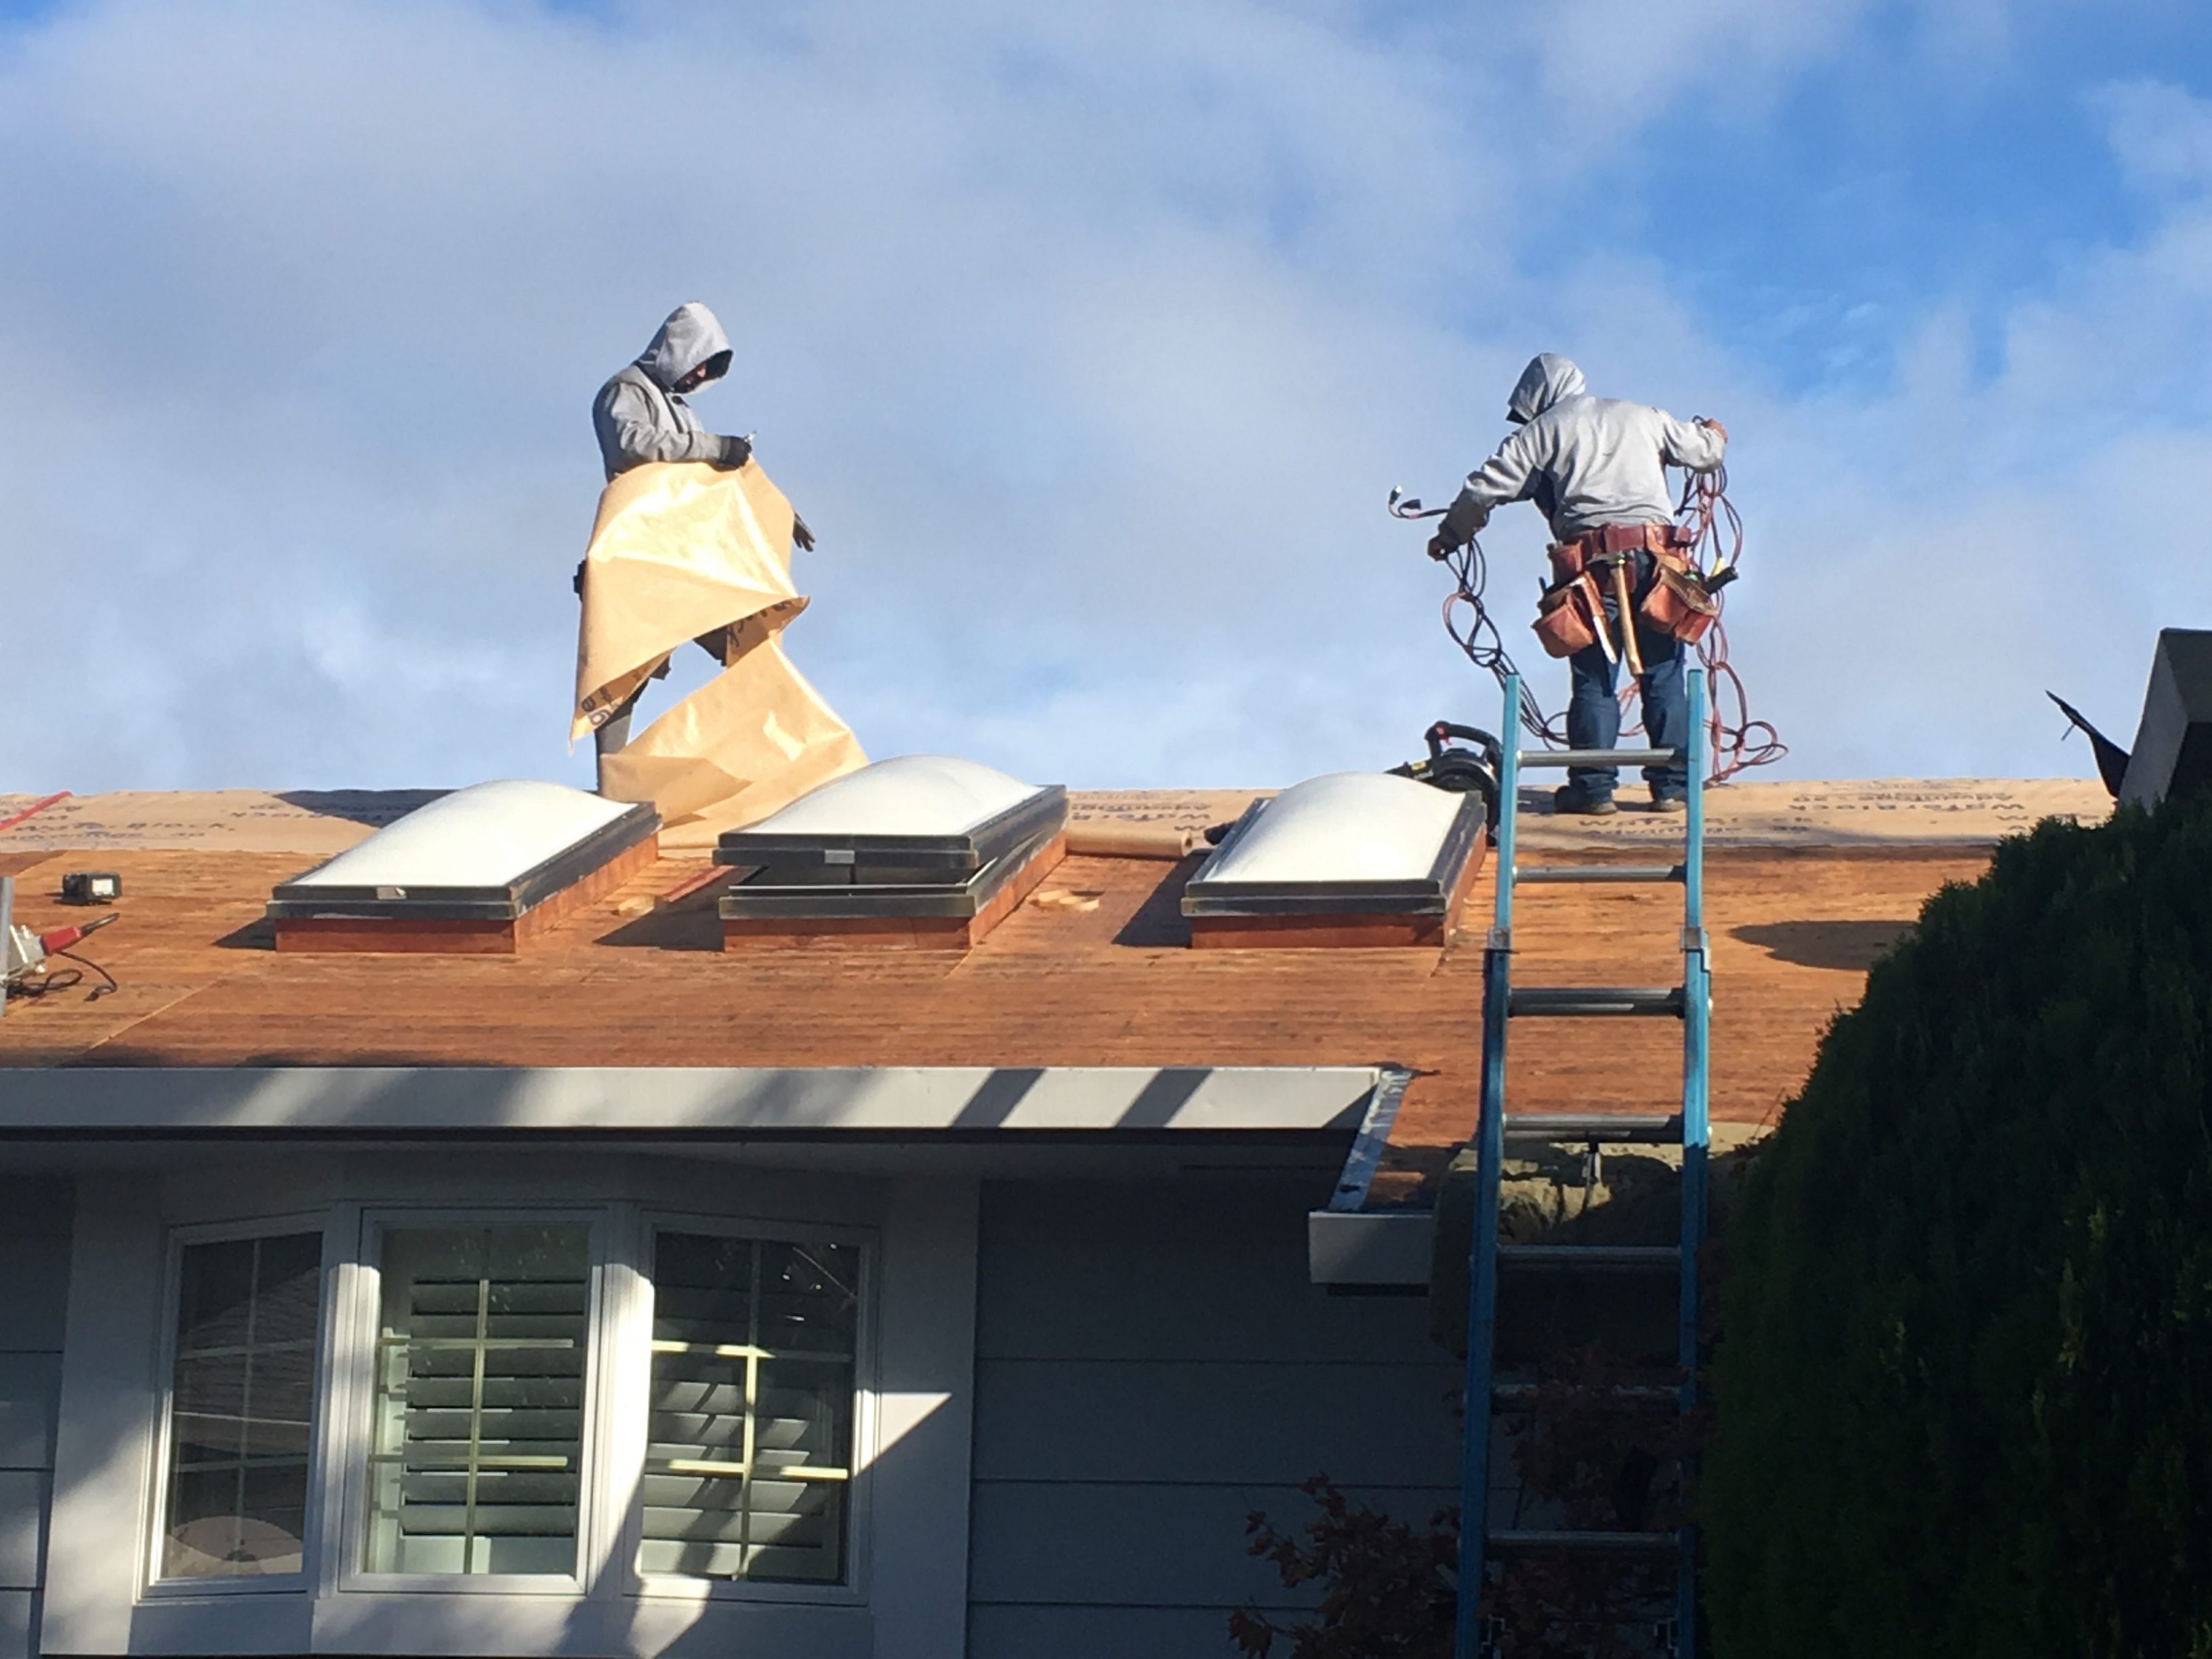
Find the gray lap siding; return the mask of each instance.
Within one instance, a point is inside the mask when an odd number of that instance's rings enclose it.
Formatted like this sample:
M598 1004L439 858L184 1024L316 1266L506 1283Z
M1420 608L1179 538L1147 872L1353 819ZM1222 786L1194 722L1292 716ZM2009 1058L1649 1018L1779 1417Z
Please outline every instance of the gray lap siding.
M1283 1523L1302 1523L1312 1511L1297 1483L1322 1472L1359 1497L1415 1520L1452 1501L1458 1444L1450 1403L1458 1367L1429 1342L1421 1298L1328 1297L1306 1281L1305 1213L1328 1193L1328 1177L1235 1175L1138 1183L994 1182L983 1187L980 1232L969 1650L971 1659L1231 1653L1226 1617L1239 1604L1285 1611L1304 1601L1245 1551L1244 1516L1260 1509Z
M65 1176L0 1176L0 1659L26 1659L38 1651L37 1631L51 1489L55 1423L67 1300L71 1205L70 1187Z

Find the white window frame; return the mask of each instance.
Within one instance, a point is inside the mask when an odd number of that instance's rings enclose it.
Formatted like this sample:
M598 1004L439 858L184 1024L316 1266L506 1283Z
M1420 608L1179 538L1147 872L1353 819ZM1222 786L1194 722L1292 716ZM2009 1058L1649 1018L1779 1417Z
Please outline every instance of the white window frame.
M959 1653L965 1632L979 1181L904 1170L853 1176L744 1158L719 1161L561 1147L465 1170L429 1150L268 1152L85 1172L76 1188L40 1640L49 1652L125 1658L435 1653L580 1659L606 1654L759 1650L844 1659ZM575 1220L596 1232L595 1445L578 1528L585 1580L517 1575L511 1595L492 1592L490 1575L368 1576L343 1571L367 1516L366 1451L373 1437L374 1352L381 1278L365 1247L367 1217L386 1224ZM652 1364L647 1218L674 1231L858 1243L866 1284L854 1402L855 1462L849 1580L842 1587L636 1576L629 1468L642 1472ZM171 1261L186 1241L316 1231L325 1240L318 1391L303 1574L149 1583L175 1337Z
M617 1548L628 1593L642 1598L676 1601L727 1601L826 1606L858 1606L867 1602L872 1559L870 1517L878 1444L877 1309L878 1235L873 1228L658 1210L646 1212L635 1231L634 1293L625 1320L622 1456L616 1478L629 1480L637 1497L626 1505ZM847 1492L846 1576L842 1583L820 1584L781 1580L721 1579L641 1572L638 1567L643 1527L642 1482L649 1431L653 1304L658 1287L651 1275L658 1237L663 1231L773 1242L836 1243L856 1248L860 1262L852 1410L853 1444Z
M617 1231L615 1206L489 1206L431 1208L384 1204L361 1210L347 1307L332 1346L328 1401L331 1462L340 1475L326 1487L325 1514L337 1505L337 1524L327 1527L326 1580L345 1593L498 1595L584 1599L593 1594L605 1554L611 1409L608 1358L622 1334L609 1322L610 1235ZM589 1285L574 1571L568 1574L378 1572L363 1566L366 1554L384 1234L394 1230L501 1226L580 1226L586 1231Z
M151 1443L150 1480L139 1570L139 1595L147 1601L201 1600L209 1596L298 1595L314 1582L320 1550L329 1404L334 1216L328 1206L318 1211L219 1223L176 1225L167 1229L157 1368L158 1403ZM160 1572L167 1524L183 1255L190 1246L308 1234L321 1239L314 1370L301 1570L290 1573L169 1577Z

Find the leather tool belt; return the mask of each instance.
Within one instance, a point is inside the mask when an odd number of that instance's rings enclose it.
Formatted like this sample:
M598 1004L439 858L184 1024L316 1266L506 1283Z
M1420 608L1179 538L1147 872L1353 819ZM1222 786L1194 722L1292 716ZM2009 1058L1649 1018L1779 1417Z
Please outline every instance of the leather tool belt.
M1656 556L1671 555L1680 562L1683 550L1687 544L1687 532L1670 523L1601 526L1547 548L1554 584L1582 572L1590 563L1632 552L1645 550Z
M1686 643L1696 643L1718 617L1718 604L1686 556L1690 533L1672 523L1601 526L1547 549L1553 580L1542 597L1534 629L1549 655L1567 656L1594 643L1604 643L1609 659L1614 653L1592 568L1638 552L1650 555L1650 573L1632 597L1638 620L1647 628Z

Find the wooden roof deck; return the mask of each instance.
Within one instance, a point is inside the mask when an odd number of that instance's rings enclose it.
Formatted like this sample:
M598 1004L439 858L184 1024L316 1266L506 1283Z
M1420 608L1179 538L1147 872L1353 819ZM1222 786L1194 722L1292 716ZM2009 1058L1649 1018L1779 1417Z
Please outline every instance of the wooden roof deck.
M1376 1198L1409 1197L1473 1127L1478 1092L1481 943L1492 895L1488 870L1468 898L1462 937L1443 949L1192 951L1176 902L1195 863L1073 856L1006 925L966 957L827 946L727 956L718 951L712 889L665 909L652 901L699 872L696 860L665 858L612 895L564 921L538 948L514 957L277 955L260 915L270 887L313 860L294 852L138 848L107 842L95 853L0 847L0 872L18 874L17 919L43 928L84 915L53 898L62 870L94 866L123 874L122 919L85 947L122 981L119 992L88 1001L89 983L10 1005L0 1024L0 1066L1240 1066L1396 1062L1416 1069ZM1942 884L1978 875L1987 846L1956 844L1719 846L1708 853L1708 913L1714 945L1713 1109L1722 1122L1766 1121L1801 1082L1825 1023L1858 996L1865 968ZM1668 984L1679 976L1677 888L1534 886L1516 897L1516 981L1524 984ZM1516 1024L1508 1091L1518 1110L1672 1110L1679 1086L1680 1028L1671 1020ZM1633 824L1616 846L1531 851L1529 861L1650 860Z

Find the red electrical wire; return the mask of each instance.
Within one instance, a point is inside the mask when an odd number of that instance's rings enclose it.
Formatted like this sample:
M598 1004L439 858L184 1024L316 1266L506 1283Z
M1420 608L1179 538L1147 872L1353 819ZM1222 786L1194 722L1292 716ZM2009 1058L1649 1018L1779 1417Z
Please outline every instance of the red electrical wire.
M1477 539L1472 538L1463 547L1446 556L1444 562L1455 578L1455 589L1443 601L1442 616L1447 633L1477 667L1492 674L1502 686L1506 677L1520 675L1482 599L1486 581L1486 561ZM1563 715L1548 715L1537 701L1525 677L1521 678L1519 719L1526 732L1547 747L1559 748L1567 744ZM1459 623L1457 611L1463 604L1472 614L1463 632ZM1437 516L1437 512L1420 514L1418 502L1411 504L1414 511L1401 516Z
M1707 782L1721 784L1742 770L1778 761L1789 752L1772 724L1751 717L1743 682L1729 662L1728 638L1720 611L1725 611L1726 587L1712 594L1717 615L1697 647L1698 659L1707 672L1710 698L1708 720L1713 764ZM1675 522L1688 534L1687 558L1701 575L1707 578L1737 567L1742 552L1743 530L1740 516L1727 498L1726 468L1686 476ZM1729 714L1723 712L1724 702L1733 706Z

